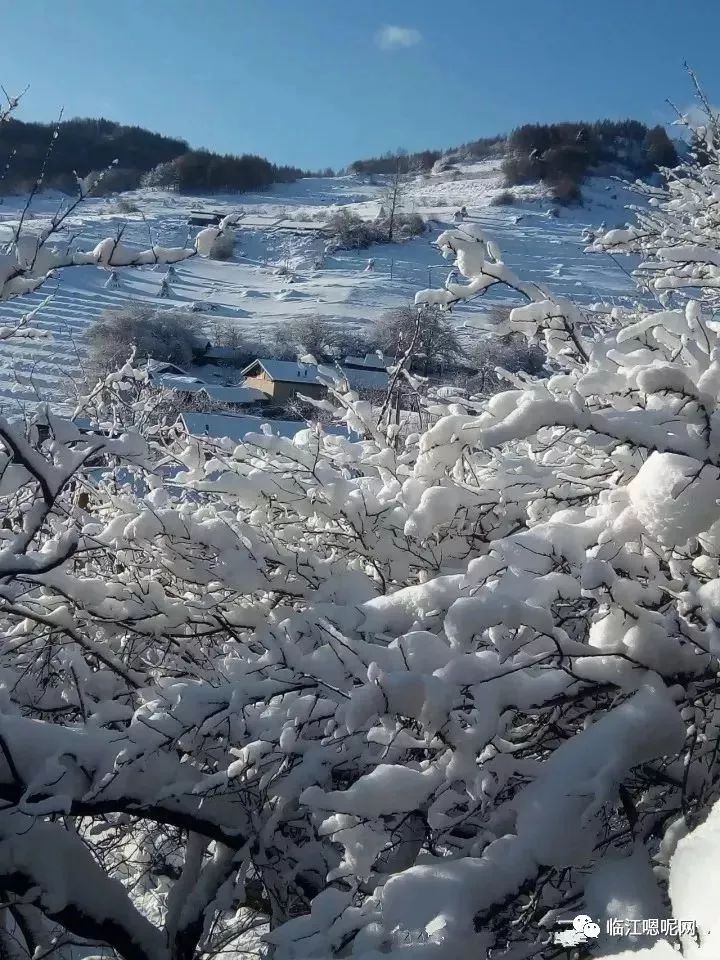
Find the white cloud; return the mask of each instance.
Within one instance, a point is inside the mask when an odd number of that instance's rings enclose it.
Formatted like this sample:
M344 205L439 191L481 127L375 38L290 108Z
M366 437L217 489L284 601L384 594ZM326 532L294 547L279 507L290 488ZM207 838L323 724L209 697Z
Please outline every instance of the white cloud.
M414 28L391 25L385 25L376 33L376 42L379 47L384 50L388 50L402 48L408 48L419 44L422 40L422 36L419 30Z

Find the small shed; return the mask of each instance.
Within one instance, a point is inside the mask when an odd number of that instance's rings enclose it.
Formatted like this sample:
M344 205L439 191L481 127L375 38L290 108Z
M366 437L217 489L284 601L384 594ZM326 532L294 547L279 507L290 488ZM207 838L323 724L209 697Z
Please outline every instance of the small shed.
M196 210L191 210L188 219L188 225L195 226L206 227L220 224L221 220L226 216L226 214L214 211Z

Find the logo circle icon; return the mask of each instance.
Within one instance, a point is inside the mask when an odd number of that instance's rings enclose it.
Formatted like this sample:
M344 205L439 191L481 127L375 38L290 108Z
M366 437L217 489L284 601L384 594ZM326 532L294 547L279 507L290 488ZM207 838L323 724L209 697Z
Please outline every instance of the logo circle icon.
M574 930L579 933L582 933L586 939L595 939L599 937L600 933L600 926L587 915L578 915L573 919L572 924Z

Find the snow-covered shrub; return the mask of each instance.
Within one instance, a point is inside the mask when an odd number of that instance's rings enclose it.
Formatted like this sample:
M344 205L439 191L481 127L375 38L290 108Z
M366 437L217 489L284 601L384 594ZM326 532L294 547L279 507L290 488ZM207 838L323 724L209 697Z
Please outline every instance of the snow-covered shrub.
M425 221L421 215L417 213L408 213L400 212L396 217L396 229L401 239L408 239L413 237L422 235L426 229L426 225Z
M536 344L528 343L525 337L516 333L502 335L488 335L474 345L468 352L466 364L474 370L467 381L467 387L474 394L488 394L504 389L507 384L504 372L517 373L523 372L535 376L542 374L546 359L544 351Z
M380 216L375 221L366 221L346 208L342 208L329 219L327 225L330 236L330 244L336 249L364 249L375 243L387 243L398 239L405 240L422 234L426 228L425 220L418 214L395 210L390 213L383 210Z
M513 205L516 199L515 194L510 190L503 190L493 195L490 201L490 205L495 206L506 206Z
M182 367L189 365L192 361L198 330L196 318L187 310L159 309L143 304L132 304L121 308L106 311L90 328L87 334L95 373L116 370L134 352L139 361L149 358L172 363Z
M109 196L113 194L137 189L141 184L143 173L141 169L125 168L113 165L110 169L91 171L85 179L94 184L92 191L92 196Z
M140 212L140 208L137 203L126 198L120 197L113 201L111 206L112 212L123 214Z
M168 189L177 190L179 181L179 174L175 161L169 161L160 163L141 177L141 186L145 188Z
M337 213L330 217L327 224L331 243L336 249L363 249L378 241L371 222L362 220L359 216L342 207Z
M560 176L550 181L551 194L554 200L560 203L568 205L581 205L583 201L581 186L579 181L570 176Z
M98 384L77 411L98 427L92 432L48 415L39 427L1 422L0 510L0 882L8 919L0 934L4 952L25 956L109 948L128 960L185 960L244 950L248 928L261 922L273 960L531 958L561 953L549 944L555 922L582 915L636 919L666 911L667 865L681 836L700 824L720 794L718 676L720 594L720 328L689 282L673 288L677 304L619 314L602 325L572 303L516 276L493 241L468 224L440 235L439 244L464 280L418 294L418 302L448 309L502 283L528 301L509 314L508 329L545 343L550 377L507 373L507 389L478 406L447 390L426 403L411 373L412 340L391 372L434 419L432 427L397 438L398 426L339 383L320 409L364 436L359 443L309 426L291 439L262 430L241 442L200 440L157 429L143 371L128 364ZM698 909L706 960L715 956L705 859L714 854L715 817L679 850L669 874L674 908ZM657 196L665 250L692 245L684 222L699 202L693 186L685 199ZM675 264L649 238L653 282L677 280ZM699 221L705 262L720 249Z
M229 227L220 232L215 239L212 244L209 255L210 259L219 260L230 260L233 255L235 247L236 237L235 231Z
M275 327L267 347L271 356L279 359L294 360L303 355L312 355L318 360L331 360L340 356L346 336L338 325L328 321L322 316L298 316Z
M536 158L523 155L510 154L502 161L502 170L506 186L526 185L538 181L541 177L541 164Z

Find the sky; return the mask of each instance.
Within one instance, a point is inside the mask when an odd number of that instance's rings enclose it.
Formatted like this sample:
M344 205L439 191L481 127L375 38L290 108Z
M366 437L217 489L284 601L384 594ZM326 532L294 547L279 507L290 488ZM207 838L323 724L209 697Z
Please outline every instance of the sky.
M720 101L720 57L716 56L720 27L720 0L627 0L505 0L501 2L404 0L127 0L0 0L2 31L0 82L12 94L30 85L17 116L29 120L52 120L63 107L65 116L102 116L186 139L192 146L233 153L252 152L307 169L342 168L353 160L393 150L444 147L509 130L523 122L632 117L654 124L671 120L668 96L683 109L692 103L692 89L682 63L687 60L700 77L711 101Z

